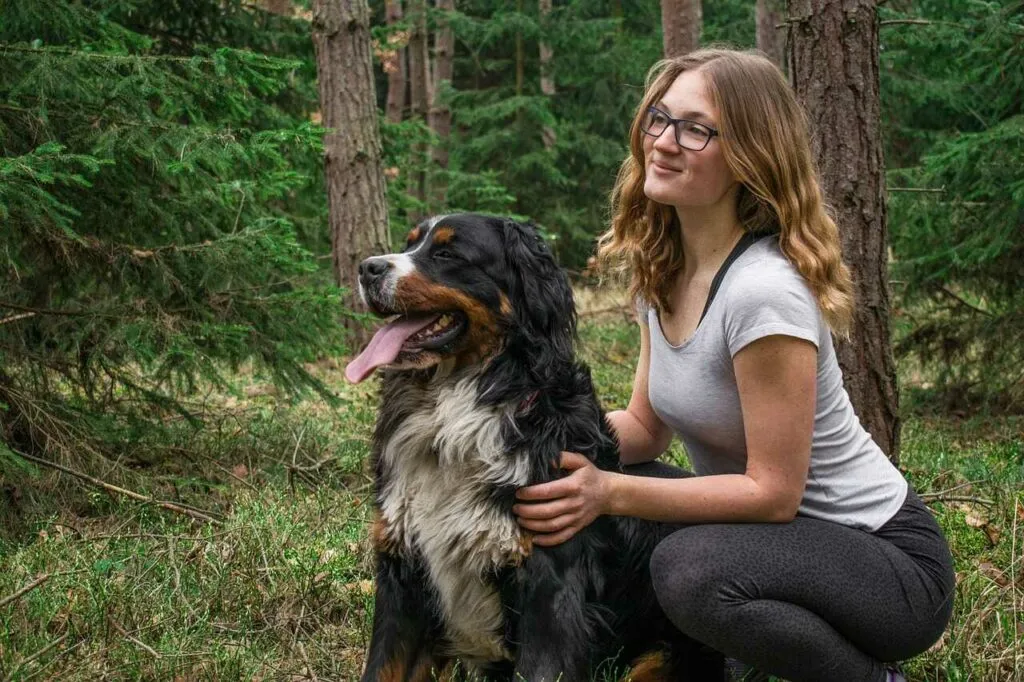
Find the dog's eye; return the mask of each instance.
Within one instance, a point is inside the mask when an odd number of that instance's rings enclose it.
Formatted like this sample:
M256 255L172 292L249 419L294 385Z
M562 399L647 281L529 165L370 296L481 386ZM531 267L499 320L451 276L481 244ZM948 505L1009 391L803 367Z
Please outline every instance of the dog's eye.
M454 252L448 249L439 249L432 254L432 258L439 260L456 260L458 257Z

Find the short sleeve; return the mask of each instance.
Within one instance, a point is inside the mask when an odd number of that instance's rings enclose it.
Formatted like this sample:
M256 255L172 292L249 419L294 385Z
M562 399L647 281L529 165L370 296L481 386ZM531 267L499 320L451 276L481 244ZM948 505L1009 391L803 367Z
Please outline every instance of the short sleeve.
M816 299L805 281L793 267L760 269L755 265L744 269L739 280L730 288L724 318L724 332L730 355L734 356L747 345L763 337L775 335L791 336L811 342L820 348L821 318Z

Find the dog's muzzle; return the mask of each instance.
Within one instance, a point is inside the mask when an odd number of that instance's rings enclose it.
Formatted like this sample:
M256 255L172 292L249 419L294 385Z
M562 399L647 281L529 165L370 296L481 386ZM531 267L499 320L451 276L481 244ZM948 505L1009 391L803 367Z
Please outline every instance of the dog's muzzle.
M358 269L359 281L360 285L366 290L376 289L394 266L387 257L377 256L368 258L361 262Z

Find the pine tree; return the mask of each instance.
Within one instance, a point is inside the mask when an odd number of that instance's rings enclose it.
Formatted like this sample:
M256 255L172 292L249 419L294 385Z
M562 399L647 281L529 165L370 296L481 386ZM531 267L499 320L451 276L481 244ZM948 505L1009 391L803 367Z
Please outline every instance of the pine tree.
M1018 2L978 3L950 0L928 4L922 12L887 11L883 23L883 93L890 108L887 142L894 161L889 180L894 269L901 307L895 321L902 334L896 350L903 358L917 362L935 382L938 396L946 406L962 408L985 404L1019 409L1024 401L1024 348L1017 340L1024 336L1024 295L1020 285L1024 272L1024 71L1024 7Z
M896 462L898 456L900 423L895 369L890 338L890 303L887 254L888 242L884 189L885 183L880 126L878 21L875 0L861 0L843 5L824 0L789 0L791 28L789 62L795 90L808 115L824 192L839 225L844 259L853 273L855 302L852 328L848 339L840 339L836 349L847 392L862 423L882 450Z
M188 396L206 385L233 391L232 372L249 364L288 392L327 391L303 368L317 353L340 349L338 292L320 271L309 248L324 249L320 129L308 120L316 105L308 22L277 16L241 2L219 0L54 2L9 0L0 6L0 244L5 259L0 285L0 407L3 447L65 460L113 453L132 441L160 442L161 419L171 413L202 423Z

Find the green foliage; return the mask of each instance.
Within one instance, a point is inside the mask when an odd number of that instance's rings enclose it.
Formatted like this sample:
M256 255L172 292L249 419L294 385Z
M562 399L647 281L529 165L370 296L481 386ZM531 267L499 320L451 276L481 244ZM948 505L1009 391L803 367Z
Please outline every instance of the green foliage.
M324 389L303 364L341 346L337 324L339 293L321 272L311 250L326 251L321 165L321 130L308 121L317 104L307 24L251 11L238 2L99 1L86 3L13 0L0 6L0 251L5 255L0 287L0 401L4 402L2 439L12 448L74 458L117 450L128 436L140 438L169 414L184 414L199 423L183 400L206 385L233 391L231 372L248 362L290 393Z
M606 228L607 196L626 151L627 131L649 67L661 57L660 4L651 0L571 0L555 4L549 16L541 18L536 2L505 3L494 0L467 0L445 15L431 13L431 27L443 18L452 28L456 38L454 78L442 91L452 111L453 127L450 139L443 142L451 153L447 172L425 164L406 164L397 182L403 183L408 170L427 168L432 184L448 187L444 198L431 198L424 207L411 200L391 201L393 224L408 226L408 215L465 209L511 214L531 219L543 228L563 265L580 269L592 253L595 237ZM730 0L706 9L704 34L707 39L752 46L754 31L752 3ZM540 86L540 42L549 44L554 54L550 68L556 91L552 97L542 93ZM383 24L383 2L372 3L379 23ZM377 80L381 104L386 94L386 80ZM388 33L378 26L378 39Z
M960 404L982 397L1019 405L1024 396L1024 353L1020 344L1005 341L1024 335L1024 298L1020 286L1024 248L1024 44L1024 5L1017 3L944 1L924 4L920 12L930 24L896 24L883 35L883 99L888 115L887 137L889 161L900 165L889 172L890 187L924 189L917 192L894 191L889 202L895 277L900 283L904 333L897 350L932 373L945 399Z
M273 387L258 381L245 386L246 399L214 394L209 400L210 427L198 434L180 422L169 424L163 444L172 443L182 454L148 463L147 492L161 497L174 488L187 503L223 514L221 525L200 525L157 508L97 494L90 517L59 509L47 494L48 511L26 521L31 531L10 542L0 532L0 598L8 597L46 573L50 579L0 608L0 667L14 679L118 680L187 679L244 680L318 676L337 680L357 680L372 627L373 551L365 530L371 521L368 484L361 467L374 417L373 383L346 385L337 368L325 368L317 375L339 394L340 409L328 410L316 402L282 403L263 393ZM928 502L951 543L959 577L952 625L938 646L905 664L910 680L1013 680L1024 652L1018 628L1024 627L1019 605L1024 589L1020 574L1024 526L1024 447L1020 419L929 420L911 416L904 426L903 471ZM581 352L591 363L598 391L610 409L622 406L629 396L639 334L627 311L609 311L617 302L580 295L587 313L581 320ZM611 682L622 677L608 671L593 682ZM58 644L30 661L31 656L59 639Z

